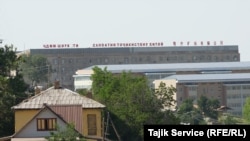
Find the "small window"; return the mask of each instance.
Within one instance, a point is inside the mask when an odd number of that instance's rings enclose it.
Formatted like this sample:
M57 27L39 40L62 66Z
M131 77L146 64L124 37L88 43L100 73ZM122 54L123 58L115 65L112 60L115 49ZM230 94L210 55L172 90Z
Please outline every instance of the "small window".
M56 130L56 118L38 118L37 121L37 130L40 131L49 131Z
M88 135L97 135L97 130L96 119L96 115L94 114L88 114L87 117L88 122L87 120L88 124Z
M108 58L103 59L105 60L105 63L108 63L109 62Z

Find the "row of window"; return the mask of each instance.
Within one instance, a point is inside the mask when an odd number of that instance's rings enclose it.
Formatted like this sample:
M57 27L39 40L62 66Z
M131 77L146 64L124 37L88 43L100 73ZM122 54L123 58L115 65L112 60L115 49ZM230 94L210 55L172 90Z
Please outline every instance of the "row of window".
M37 131L56 131L57 129L57 119L55 118L37 118ZM88 135L97 135L97 131L96 116L95 114L88 114L87 117L88 131Z
M244 85L242 86L227 86L227 90L235 90L246 89L250 89L250 85Z
M203 94L204 93L214 92L214 88L210 87L212 88L201 88L193 87L189 87L188 90L191 91L197 91L198 89L202 90ZM183 90L183 88L178 88L177 91L182 92Z
M241 107L242 105L242 103L228 103L227 107L228 106L233 108L233 107L237 108L235 107Z
M244 99L250 96L250 94L241 94L243 95L239 94L228 94L227 97L227 99L234 99L238 98L239 99L244 98Z
M55 118L38 118L37 121L37 131L51 131L56 130L57 119Z
M231 115L242 116L242 112L240 111L232 111L230 110L227 112L233 114Z
M94 59L89 58L79 59L72 59L73 58L68 59L60 57L53 59L53 64L55 65L59 63L62 64L68 63L70 64L74 63L74 60L76 61L75 62L85 63L89 63L90 64L94 62L97 63L111 63L109 62L116 63L120 63L115 61L119 60L124 62L122 63L128 63L132 62L134 63L146 61L149 62L159 62L178 61L182 61L187 60L189 59L187 55L186 57L183 56L179 56L175 55L177 56L159 56L158 59L154 59L157 57L153 56L139 57L134 57L128 58L130 57L124 57L123 60L113 57L112 59L108 58L100 58ZM192 59L194 62L203 60L203 61L207 60L212 61L210 60L218 61L222 60L221 61L225 60L230 61L238 61L238 56L236 55L232 57L230 56L225 57L217 56L212 57L209 55L206 57L202 56L193 56ZM219 59L220 58L222 59Z
M91 80L90 77L91 76L78 76L80 77L75 77L75 81L82 81L87 80Z
M235 90L246 89L250 89L250 85L246 85L242 86L227 86L226 89L229 90ZM197 86L195 87L189 87L188 90L191 91L197 91ZM209 90L208 91L209 88L207 88L202 90L205 92L205 91L208 92ZM182 88L179 88L178 91L182 91ZM211 91L214 91L213 87L212 89L211 87L210 90Z

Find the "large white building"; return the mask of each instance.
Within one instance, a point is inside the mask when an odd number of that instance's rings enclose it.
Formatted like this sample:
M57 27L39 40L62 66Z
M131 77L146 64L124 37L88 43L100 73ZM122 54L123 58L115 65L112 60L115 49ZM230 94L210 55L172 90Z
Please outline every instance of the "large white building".
M241 116L242 114L242 109L246 97L250 96L250 62L211 62L209 63L183 63L161 64L134 64L112 65L96 65L83 69L78 70L74 76L74 84L75 90L82 89L91 89L92 82L90 78L93 73L93 67L97 66L102 69L106 67L108 71L115 74L120 73L124 71L129 71L133 73L140 73L146 76L149 80L150 85L153 87L157 87L160 81L164 81L168 86L171 85L175 86L177 88L177 92L175 98L177 101L177 106L181 104L185 99L190 98L194 99L195 103L200 95L205 95L211 98L215 98L219 100L221 105L231 106L232 110L227 111L233 114Z
M52 69L49 73L50 82L54 82L55 80L59 80L64 88L68 88L73 90L73 80L72 76L75 72L77 70L95 65L127 64L155 64L178 63L207 62L240 62L240 54L237 45L208 45L200 46L158 46L142 47L138 46L132 47L99 47L77 48L54 48L32 49L25 51L19 54L24 53L34 55L40 55L44 56L49 60L48 65L50 65Z
M74 78L74 90L86 88L88 89L92 87L91 86L92 82L91 83L90 77L93 73L93 67L97 66L98 67L102 69L106 68L107 66L107 70L113 73L120 73L123 71L129 71L133 73L139 73L144 74L148 78L150 82L153 82L154 80L164 78L171 75L178 74L205 74L214 73L212 74L221 73L241 73L245 72L250 73L250 62L208 62L204 63L178 63L156 64L128 64L106 65L95 65L82 69L77 70L73 76Z
M174 75L160 79L154 81L155 86L156 88L159 86L160 82L164 82L167 86L174 86L177 90L176 94L174 95L174 99L177 101L176 106L178 107L184 100L189 98L193 99L195 105L201 95L205 96L209 98L218 99L221 105L226 106L232 109L227 111L233 115L242 116L242 111L246 98L250 96L250 73L228 73L224 74L194 74L178 75Z

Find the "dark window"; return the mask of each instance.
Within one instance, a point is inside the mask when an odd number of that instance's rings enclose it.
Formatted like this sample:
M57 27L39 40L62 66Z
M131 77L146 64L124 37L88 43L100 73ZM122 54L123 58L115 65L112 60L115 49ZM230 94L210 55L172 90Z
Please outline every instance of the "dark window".
M87 120L88 124L88 135L97 135L97 130L96 119L96 115L94 114L88 114L87 117L88 122Z
M56 118L38 118L37 121L37 130L40 131L49 131L56 130Z

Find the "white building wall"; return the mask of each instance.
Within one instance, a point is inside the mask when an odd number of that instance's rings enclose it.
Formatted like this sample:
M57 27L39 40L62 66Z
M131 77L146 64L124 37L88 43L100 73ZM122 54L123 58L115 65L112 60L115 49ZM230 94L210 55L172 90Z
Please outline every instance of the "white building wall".
M92 85L92 80L89 78L92 76L88 75L75 75L74 78L74 87L75 91L79 89L90 89Z

